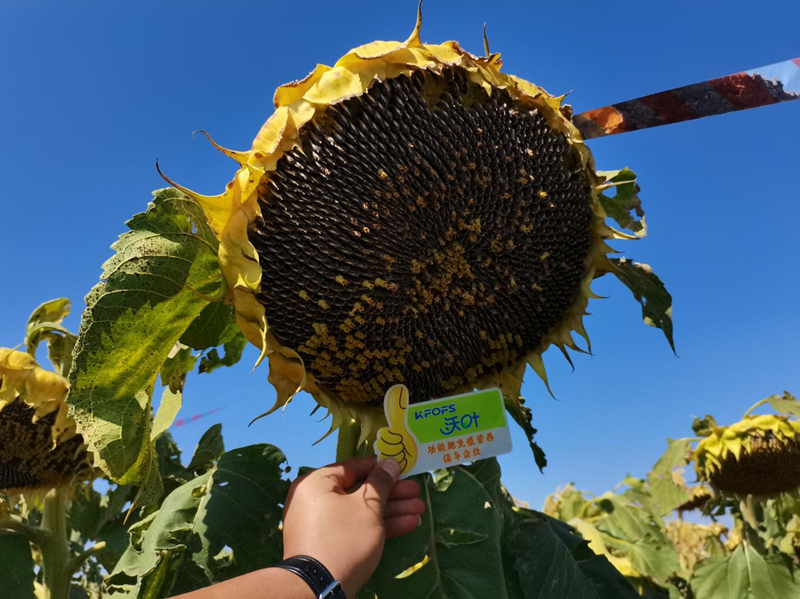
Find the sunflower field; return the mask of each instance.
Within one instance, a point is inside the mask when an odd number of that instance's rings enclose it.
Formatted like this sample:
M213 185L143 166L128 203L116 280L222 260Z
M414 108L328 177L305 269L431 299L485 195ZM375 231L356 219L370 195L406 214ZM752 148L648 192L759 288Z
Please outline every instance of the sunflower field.
M629 247L648 233L637 176L630 168L598 171L581 122L565 99L506 71L485 35L482 54L469 53L458 42L422 43L420 7L413 29L405 41L367 43L275 91L274 108L246 152L224 148L203 131L210 145L237 164L219 195L200 194L156 163L165 184L125 225L82 306L78 331L63 325L74 304L64 297L43 303L8 337L24 339L20 346L0 348L0 597L7 598L171 597L272 565L281 560L283 503L298 469L277 447L265 442L238 448L217 423L204 432L191 456L182 453L171 433L192 393L188 382L240 364L249 345L258 353L254 371L274 387L275 403L236 417L257 420L285 408L301 393L311 396L337 442L330 461L373 454L378 431L387 425L382 402L386 389L400 382L410 390L412 403L484 389L500 388L511 425L523 431L531 473L548 465L530 406L521 395L524 378L537 377L550 390L543 354L593 354L586 322L597 278L614 278L635 302L636 313L674 349L671 295L653 268L629 256ZM580 490L580 478L549 496L540 512L509 492L494 457L416 476L427 510L417 531L388 542L381 564L359 598L486 597L540 599L756 599L800 597L800 403L786 391L758 402L737 422L720 426L712 416L695 418L692 435L674 440L643 477L628 476L602 496Z

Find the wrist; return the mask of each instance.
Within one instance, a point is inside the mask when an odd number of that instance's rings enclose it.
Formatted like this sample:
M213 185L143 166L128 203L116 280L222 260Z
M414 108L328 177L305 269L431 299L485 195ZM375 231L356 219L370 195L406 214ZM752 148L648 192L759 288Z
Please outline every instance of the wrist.
M293 573L281 568L272 567L267 569L270 574L270 586L272 587L274 583L281 591L283 596L300 599L317 599L317 597L305 581Z

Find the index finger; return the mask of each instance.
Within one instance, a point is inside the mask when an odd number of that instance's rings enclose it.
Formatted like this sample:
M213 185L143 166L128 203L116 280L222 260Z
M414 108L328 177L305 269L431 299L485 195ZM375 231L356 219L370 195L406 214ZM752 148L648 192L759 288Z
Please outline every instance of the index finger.
M319 475L319 479L333 482L337 490L345 491L353 486L357 483L365 480L376 466L376 459L373 455L368 457L363 457L353 458L326 466L317 470L309 476Z

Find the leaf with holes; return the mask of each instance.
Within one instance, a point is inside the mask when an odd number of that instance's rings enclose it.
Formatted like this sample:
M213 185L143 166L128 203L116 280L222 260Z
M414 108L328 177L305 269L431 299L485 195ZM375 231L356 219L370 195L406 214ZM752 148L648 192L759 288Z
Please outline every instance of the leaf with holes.
M636 181L636 174L628 168L617 171L599 171L598 175L605 177L608 190L614 190L614 196L607 192L599 194L599 199L603 208L607 215L623 228L629 230L638 238L644 238L647 233L647 227L645 221L645 215L638 193L640 189Z
M124 592L133 597L165 597L193 590L271 565L281 559L282 545L279 524L282 518L282 505L288 492L289 482L282 479L284 456L277 448L263 443L227 452L221 456L217 465L204 474L180 486L167 496L159 510L130 529L130 545L107 580L111 592Z
M218 244L197 204L179 191L166 189L154 193L154 199L145 213L138 214L127 223L130 229L112 247L117 253L104 264L101 283L94 287L87 297L75 353L75 364L70 376L70 391L67 401L80 430L104 471L117 483L142 485L135 504L144 505L159 497L162 487L150 436L152 394L156 379L175 344L211 301L221 297L225 288L217 257Z
M192 371L196 363L197 359L192 353L191 348L176 346L177 350L172 353L163 364L160 374L161 382L162 386L168 386L173 393L182 393L186 378L188 373Z
M223 346L224 352L224 356L220 356L217 349L213 349L205 356L201 360L199 368L199 373L209 373L221 367L229 367L238 363L248 342L242 333L237 331L235 335L230 340L225 342Z

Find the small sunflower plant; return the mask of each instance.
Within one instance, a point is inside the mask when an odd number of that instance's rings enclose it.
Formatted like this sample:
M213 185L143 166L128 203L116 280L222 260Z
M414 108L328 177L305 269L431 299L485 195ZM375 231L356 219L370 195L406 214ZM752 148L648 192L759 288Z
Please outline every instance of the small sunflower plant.
M739 421L723 427L711 416L695 419L693 426L696 436L668 441L668 449L642 480L629 476L611 491L597 496L568 485L547 498L543 512L575 527L596 554L603 555L645 596L661 593L698 599L747 599L797 596L800 590L800 478L796 475L800 462L796 448L800 402L787 392L758 401ZM693 472L697 481L687 484L686 473ZM758 414L767 406L771 413Z
M44 598L67 598L74 575L82 570L89 557L105 548L102 542L76 552L68 537L68 511L73 498L85 481L95 476L83 437L77 432L74 420L68 416L65 400L69 386L65 375L71 364L71 354L76 338L61 325L69 310L69 301L59 299L45 303L34 311L28 322L25 340L25 351L0 347L0 546L8 557L11 547L22 543L22 556L29 542L35 547L39 571L34 582L37 595ZM33 569L8 574L7 590L15 596L25 590L16 586L18 577L34 576ZM37 347L45 342L54 371L43 368L36 361Z

